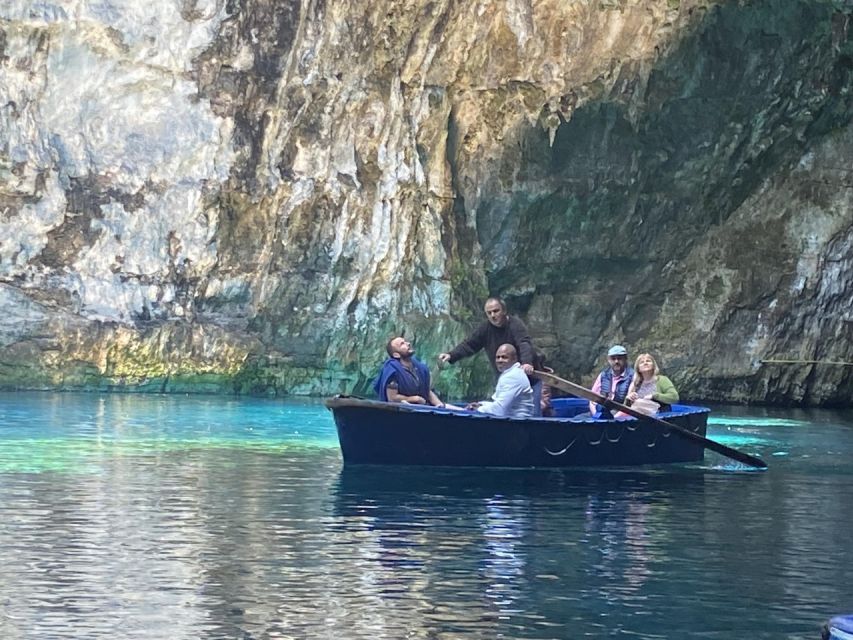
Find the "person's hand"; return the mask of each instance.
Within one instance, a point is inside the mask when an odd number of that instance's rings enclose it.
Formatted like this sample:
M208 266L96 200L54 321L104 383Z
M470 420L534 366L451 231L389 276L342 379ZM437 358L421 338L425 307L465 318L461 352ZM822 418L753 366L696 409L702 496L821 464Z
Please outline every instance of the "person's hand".
M523 364L522 366L522 370L523 370L525 374L529 376L533 374L534 370L534 367L530 364Z
M465 409L469 411L473 411L477 410L481 403L477 402L472 402L474 403L468 403L465 407Z
M417 395L415 396L410 396L408 401L412 404L416 404L420 405L427 404L426 400L421 396Z
M637 391L633 391L629 393L626 396L629 401L633 402L634 401L639 397Z
M438 355L438 359L439 367L440 367L445 364L448 364L450 360L450 354L448 353L441 353Z

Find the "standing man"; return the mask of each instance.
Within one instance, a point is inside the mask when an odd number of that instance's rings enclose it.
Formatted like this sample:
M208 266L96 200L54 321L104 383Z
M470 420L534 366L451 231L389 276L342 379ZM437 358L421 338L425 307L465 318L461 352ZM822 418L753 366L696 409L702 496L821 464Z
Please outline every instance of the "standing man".
M476 327L472 333L449 352L439 354L438 359L441 364L452 363L476 354L483 349L495 372L499 374L495 359L498 348L504 344L511 344L516 350L521 367L526 375L531 375L534 369L535 351L527 327L520 319L508 315L505 303L498 297L489 297L486 302L484 308L487 320Z
M496 367L496 354L500 345L509 344L515 348L521 368L529 377L533 372L537 355L527 328L523 321L508 314L505 302L500 297L490 297L485 301L484 310L487 320L476 327L470 335L449 352L441 353L438 358L440 364L455 362L473 355L483 349L496 374L500 373ZM535 399L535 416L550 411L550 391L538 380L531 380Z
M634 376L634 370L628 364L628 353L625 347L621 345L613 345L608 352L608 366L598 376L593 384L592 391L620 403L624 403L627 395L630 384ZM590 413L593 418L613 418L612 414L603 406L590 401Z
M534 416L534 395L527 376L519 365L517 352L514 346L510 344L503 344L498 347L495 358L494 366L500 374L492 400L470 404L465 408L504 418L525 418Z
M521 367L528 376L533 372L533 359L536 354L526 326L520 319L509 315L506 310L506 303L497 296L487 299L483 309L486 313L486 321L479 325L470 336L466 338L447 353L440 353L437 360L442 364L455 362L473 355L482 349L496 373L500 373L495 364L495 357L501 344L511 344L516 350Z
M429 368L414 356L415 352L409 341L402 337L394 337L386 344L386 351L389 357L384 363L380 373L374 384L374 388L381 401L414 404L426 404L443 408L459 408L454 406L444 404L431 389Z

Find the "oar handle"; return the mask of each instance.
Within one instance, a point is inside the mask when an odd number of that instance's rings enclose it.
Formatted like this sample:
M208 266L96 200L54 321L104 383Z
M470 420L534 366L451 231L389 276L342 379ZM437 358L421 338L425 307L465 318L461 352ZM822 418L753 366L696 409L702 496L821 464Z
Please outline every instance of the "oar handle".
M767 464L759 458L732 448L704 437L683 427L656 417L645 414L574 383L547 372L535 370L533 376L554 387L602 405L611 410L617 410L632 416L672 430L685 437L700 443L706 448L744 464L760 469L767 469Z

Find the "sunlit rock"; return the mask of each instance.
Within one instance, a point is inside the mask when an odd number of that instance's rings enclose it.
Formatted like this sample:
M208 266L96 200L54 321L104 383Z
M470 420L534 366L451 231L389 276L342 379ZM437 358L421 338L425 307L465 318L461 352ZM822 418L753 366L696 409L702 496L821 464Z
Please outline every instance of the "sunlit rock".
M608 343L625 342L633 353L652 349L688 397L815 404L849 402L853 386L846 367L806 362L850 362L851 223L849 187L851 58L850 7L841 2L563 1L329 3L203 0L10 2L0 9L0 294L13 310L0 325L0 385L43 386L292 393L367 392L389 336L405 331L430 363L480 319L484 296L501 293L527 322L558 374L589 382ZM481 363L435 374L445 395L490 386L488 369Z

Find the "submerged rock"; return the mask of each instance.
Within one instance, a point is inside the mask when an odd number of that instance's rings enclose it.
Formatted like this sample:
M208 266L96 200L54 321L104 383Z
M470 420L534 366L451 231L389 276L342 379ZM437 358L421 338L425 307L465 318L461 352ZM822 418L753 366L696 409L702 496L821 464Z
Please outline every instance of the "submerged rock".
M611 342L656 355L687 398L805 404L850 404L853 378L851 363L853 219L850 197L850 97L853 66L849 4L827 0L726 3L708 1L450 2L337 3L201 0L176 3L9 2L0 9L0 262L0 385L7 387L113 388L288 393L367 392L389 336L405 330L427 361L459 340L478 319L487 293L503 294L527 323L558 374L589 382ZM482 361L434 374L442 394L481 393L491 381Z

